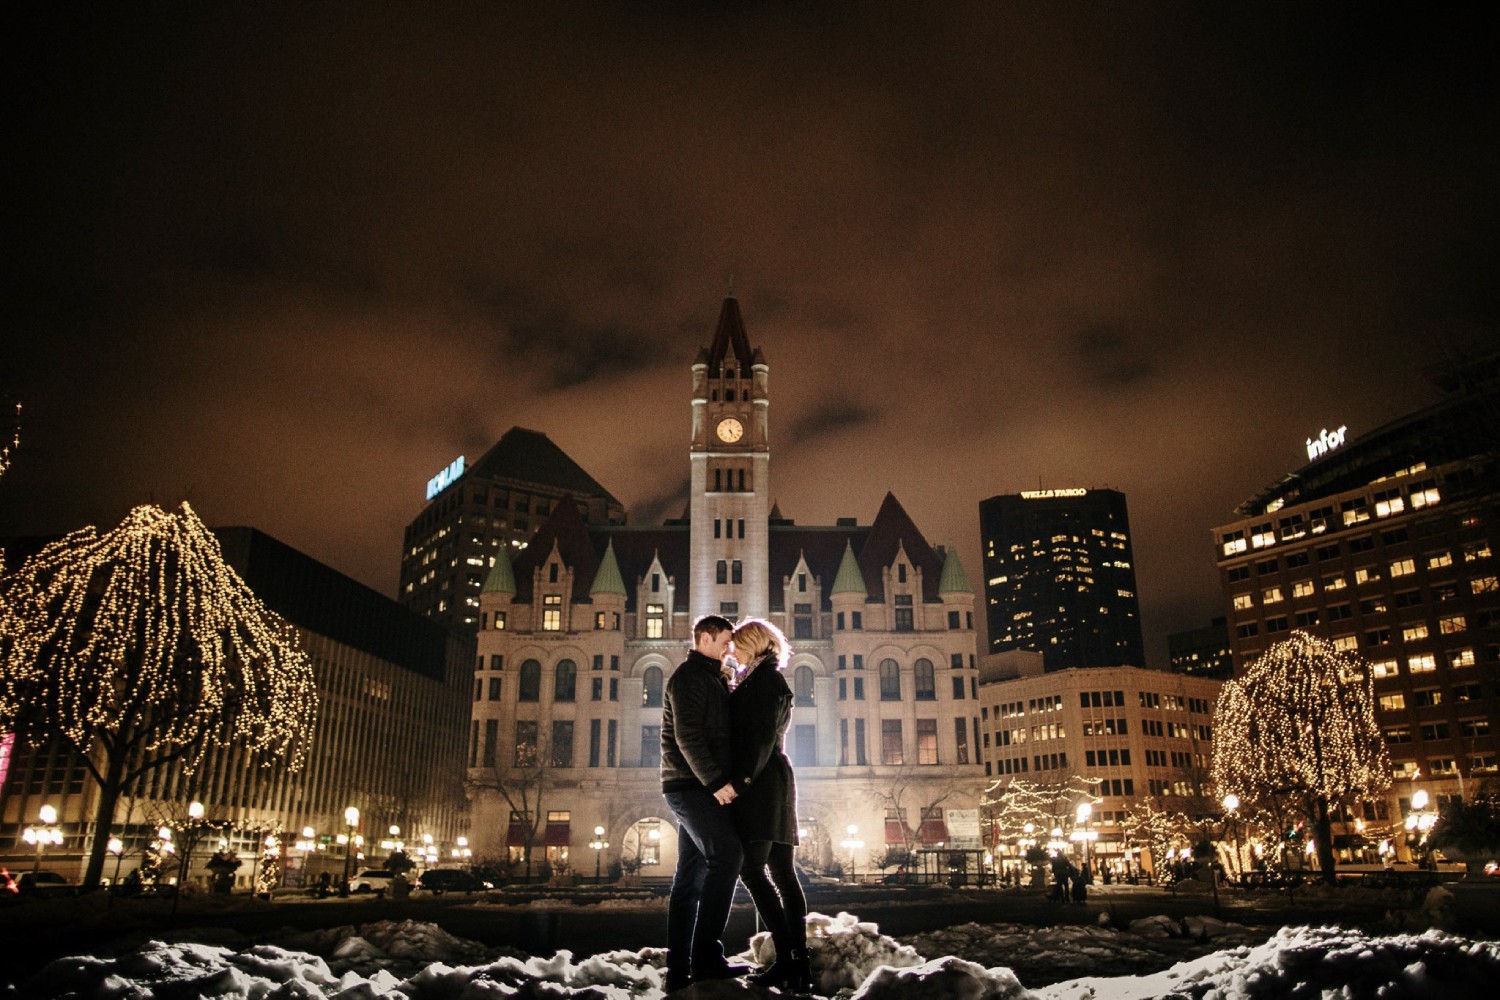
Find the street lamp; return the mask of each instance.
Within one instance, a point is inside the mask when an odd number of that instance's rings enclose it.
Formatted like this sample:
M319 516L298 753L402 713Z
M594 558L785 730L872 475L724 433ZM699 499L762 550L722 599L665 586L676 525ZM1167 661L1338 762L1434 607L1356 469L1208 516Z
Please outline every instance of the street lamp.
M595 826L594 831L595 838L588 846L596 852L596 874L595 881L598 885L601 881L601 851L609 847L609 843L603 839L605 831L604 826Z
M119 890L119 873L124 847L122 839L118 837L110 837L107 843L107 852L115 856L116 861L113 877L109 889L108 907L112 907L114 898Z
M847 837L841 842L841 846L850 852L850 879L852 884L857 883L856 856L855 852L864 846L864 841L857 837L858 831L857 825L851 824L846 827Z
M1404 823L1409 850L1417 854L1419 865L1426 868L1428 861L1427 839L1438 818L1435 811L1428 809L1430 800L1426 790L1419 790L1411 797L1411 810L1406 817Z
M1083 846L1083 859L1085 872L1089 870L1090 860L1090 843L1091 837L1088 825L1092 812L1092 807L1090 803L1084 802L1078 805L1076 811L1076 821L1083 827L1080 839ZM1093 837L1097 837L1097 833L1094 833Z
M64 842L61 828L56 826L58 815L55 806L45 803L38 812L42 826L28 826L23 833L23 839L26 843L35 845L36 853L32 870L32 887L35 888L44 848L47 844L60 845Z
M340 891L340 896L348 896L349 890L350 867L352 862L354 834L359 822L360 813L357 807L349 806L344 810L344 817L348 830L345 841L346 845L344 864L344 876Z
M1244 861L1242 855L1242 849L1240 833L1240 828L1237 811L1240 805L1240 801L1235 793L1229 793L1224 796L1222 802L1227 815L1232 819L1234 828L1236 849L1235 856L1235 862L1242 884L1244 880Z

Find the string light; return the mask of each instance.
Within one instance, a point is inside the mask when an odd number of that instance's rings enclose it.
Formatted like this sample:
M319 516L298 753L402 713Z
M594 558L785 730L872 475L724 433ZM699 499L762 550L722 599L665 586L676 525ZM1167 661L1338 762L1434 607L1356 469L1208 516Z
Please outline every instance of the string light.
M22 408L19 402L14 406L14 416L8 422L10 426L10 440L0 447L0 476L4 475L10 467L13 461L12 455L20 446L20 419ZM0 436L4 436L4 430L0 428Z
M212 747L238 745L297 770L303 763L315 722L317 698L312 666L293 626L266 607L223 558L219 543L186 502L173 514L153 505L138 506L112 531L87 526L49 545L0 580L0 724L24 734L34 746L59 738L78 756L101 788L100 822L107 826L119 791L145 772L177 760L191 774Z
M1223 684L1215 709L1212 775L1220 793L1233 793L1273 817L1291 805L1319 828L1319 847L1331 855L1328 828L1332 808L1377 797L1391 786L1391 763L1376 717L1372 673L1356 658L1305 632L1295 631L1250 664L1242 676Z
M1039 829L1047 829L1058 825L1062 820L1074 817L1078 806L1085 803L1092 806L1101 802L1099 791L1102 779L1073 774L1061 782L1035 782L1022 778L1014 778L993 782L982 795L981 804L991 810L995 833L1001 842L1017 841L1023 837L1028 823Z

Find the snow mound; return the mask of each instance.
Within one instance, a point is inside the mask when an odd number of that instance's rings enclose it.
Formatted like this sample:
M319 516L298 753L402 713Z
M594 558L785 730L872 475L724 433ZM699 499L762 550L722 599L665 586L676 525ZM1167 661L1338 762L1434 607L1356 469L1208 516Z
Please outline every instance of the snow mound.
M953 956L949 956L912 967L899 969L883 966L873 970L850 1000L1035 1000L1036 995L1025 989L1008 968L989 969Z
M1291 927L1282 929L1263 944L1226 950L1176 965L1161 973L1131 978L1090 977L1057 984L1035 991L1042 1000L1150 1000L1169 997L1199 1000L1275 1000L1329 996L1391 1000L1449 1000L1456 996L1488 995L1500 973L1500 943L1473 941L1435 930L1419 935L1371 936L1357 930L1332 927Z

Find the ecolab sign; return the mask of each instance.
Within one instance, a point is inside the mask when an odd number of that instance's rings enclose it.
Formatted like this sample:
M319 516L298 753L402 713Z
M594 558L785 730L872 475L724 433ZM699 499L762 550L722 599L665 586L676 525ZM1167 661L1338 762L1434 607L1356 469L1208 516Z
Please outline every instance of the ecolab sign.
M447 467L429 480L426 489L426 499L430 500L449 486L463 474L465 467L465 457L461 455Z
M1346 438L1347 426L1341 426L1333 432L1323 428L1317 438L1307 437L1305 444L1309 462L1323 457L1344 444Z

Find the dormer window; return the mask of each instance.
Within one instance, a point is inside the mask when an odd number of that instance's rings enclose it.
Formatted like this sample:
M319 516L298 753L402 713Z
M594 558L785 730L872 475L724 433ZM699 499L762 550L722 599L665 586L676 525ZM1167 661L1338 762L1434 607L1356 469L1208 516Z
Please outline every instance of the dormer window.
M660 574L655 572L651 574L651 585L650 589L654 593L660 592Z
M561 595L544 595L543 600L543 616L542 627L544 631L561 631Z
M899 583L907 583L907 569L905 564L897 564L897 577Z
M724 376L727 379L734 379L737 377L736 368L730 367L725 369Z
M547 563L547 583L557 583L557 563ZM903 583L907 580L904 576L901 579Z

